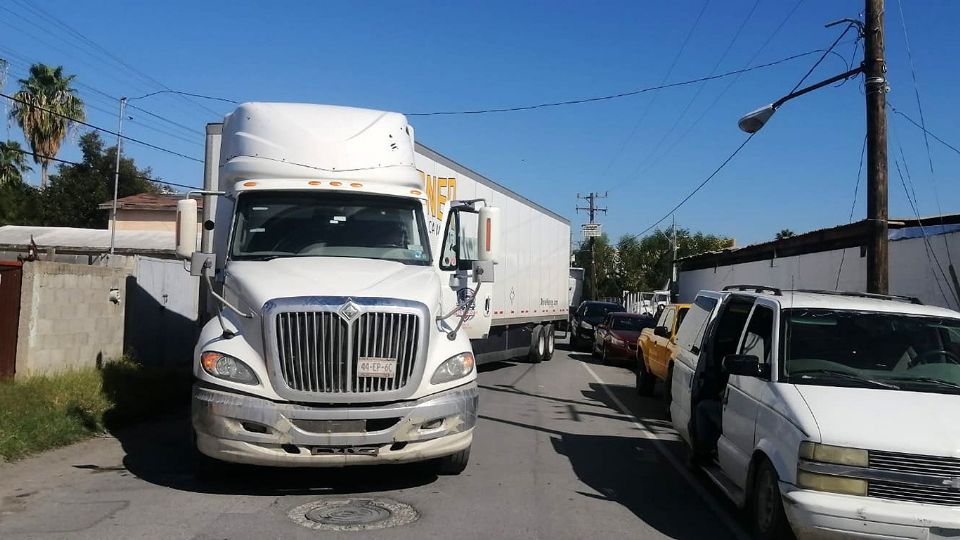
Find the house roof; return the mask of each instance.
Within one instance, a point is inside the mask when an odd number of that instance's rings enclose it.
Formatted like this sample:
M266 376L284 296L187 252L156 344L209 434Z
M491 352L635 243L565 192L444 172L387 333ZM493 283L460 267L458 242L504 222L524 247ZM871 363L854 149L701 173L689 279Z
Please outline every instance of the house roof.
M177 200L178 201L184 198L183 194L140 193L135 195L124 197L117 200L119 210L176 211ZM112 199L98 205L98 208L102 210L111 210L113 202ZM203 197L194 197L197 201L199 210L203 208Z
M821 229L799 234L783 239L704 253L678 259L678 266L681 271L687 271L760 261L781 257L786 257L863 246L867 243L871 229L869 221L865 220L829 228ZM956 225L960 224L960 214L901 219L892 218L888 221L889 237L891 241L913 237L922 228L925 235L945 234L956 231Z
M20 226L8 225L0 227L0 250L25 251L28 247L32 238L40 249L53 248L62 253L99 253L109 251L111 230L60 227ZM122 254L173 254L175 245L175 233L166 231L137 231L117 230L115 241L115 251Z

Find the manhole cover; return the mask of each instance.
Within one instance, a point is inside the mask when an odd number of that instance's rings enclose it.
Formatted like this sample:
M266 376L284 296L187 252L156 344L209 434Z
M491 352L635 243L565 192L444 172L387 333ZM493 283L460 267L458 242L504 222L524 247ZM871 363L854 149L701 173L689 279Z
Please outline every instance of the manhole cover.
M412 506L388 499L351 498L349 499L325 499L298 506L289 512L289 517L301 526L317 530L348 531L356 531L387 528L407 524L417 520L420 516Z

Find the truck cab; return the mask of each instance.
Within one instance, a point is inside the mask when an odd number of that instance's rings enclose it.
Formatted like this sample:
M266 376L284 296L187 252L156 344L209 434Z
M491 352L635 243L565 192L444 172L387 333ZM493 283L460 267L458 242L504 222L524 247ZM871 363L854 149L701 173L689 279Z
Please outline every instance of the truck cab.
M203 226L214 237L197 251L196 201L186 199L178 206L178 253L190 262L191 272L202 277L214 314L201 331L194 355L193 427L198 451L208 460L286 467L322 467L435 460L441 472L457 474L467 466L477 412L476 361L469 341L490 331L490 309L476 309L491 299L499 235L499 211L482 200L446 201L442 207L443 231L430 231L425 216L429 203L422 176L415 167L413 132L401 114L353 108L295 104L247 103L226 117L208 157L208 171L217 185L202 194L215 199L216 215Z
M920 304L916 299L830 291L789 291L759 286L734 286L721 291L700 291L681 326L673 380L672 422L690 448L693 460L735 503L749 509L755 535L760 538L784 538L791 529L798 537L943 538L960 536L960 432L955 421L946 421L946 411L960 410L960 312Z

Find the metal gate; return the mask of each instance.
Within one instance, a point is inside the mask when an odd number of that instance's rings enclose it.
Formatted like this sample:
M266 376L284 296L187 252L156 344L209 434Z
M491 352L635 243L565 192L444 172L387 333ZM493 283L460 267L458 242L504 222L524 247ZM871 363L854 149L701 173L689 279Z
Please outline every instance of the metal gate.
M12 378L15 373L21 293L22 269L20 263L0 262L0 379Z

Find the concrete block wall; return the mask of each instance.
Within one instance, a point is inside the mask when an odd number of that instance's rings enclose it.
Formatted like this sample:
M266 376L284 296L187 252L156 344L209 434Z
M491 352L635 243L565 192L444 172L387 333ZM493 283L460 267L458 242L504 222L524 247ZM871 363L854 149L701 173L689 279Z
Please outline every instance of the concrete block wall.
M16 370L16 377L46 374L69 369L95 366L97 362L119 357L123 354L124 304L126 297L126 278L130 272L125 269L41 261L24 263L23 270ZM111 300L112 289L117 289L119 303Z

